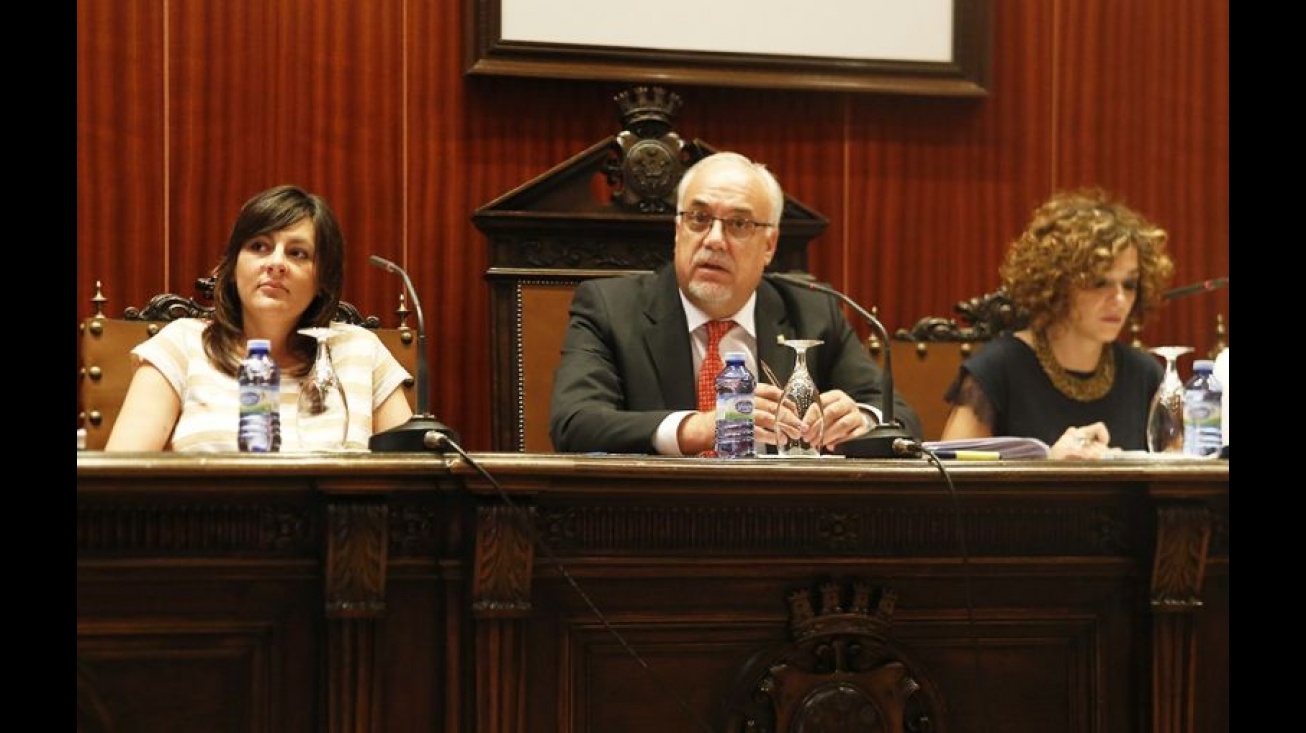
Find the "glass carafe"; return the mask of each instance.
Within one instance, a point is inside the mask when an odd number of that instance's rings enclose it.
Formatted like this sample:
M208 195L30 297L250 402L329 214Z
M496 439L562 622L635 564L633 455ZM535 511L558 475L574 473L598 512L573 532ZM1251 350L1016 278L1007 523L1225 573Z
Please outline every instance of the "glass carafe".
M824 417L820 393L807 368L807 352L809 348L823 344L822 340L797 339L784 341L783 345L796 351L795 367L784 387L780 401L781 407L776 426L776 443L778 455L782 457L819 457L823 439ZM802 429L792 423L796 420L801 421Z
M1183 383L1178 374L1177 357L1195 350L1188 346L1161 346L1150 348L1150 352L1164 359L1165 365L1163 377L1149 407L1146 429L1147 450L1152 453L1182 453L1184 442L1183 417Z

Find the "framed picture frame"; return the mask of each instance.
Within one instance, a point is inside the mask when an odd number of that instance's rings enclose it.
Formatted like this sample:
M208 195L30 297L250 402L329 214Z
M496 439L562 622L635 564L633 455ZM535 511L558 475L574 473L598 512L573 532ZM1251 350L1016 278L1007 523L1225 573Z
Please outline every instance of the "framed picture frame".
M990 0L804 0L719 0L710 4L686 0L667 0L656 5L615 4L608 0L469 0L465 74L786 89L796 89L938 96L980 97L988 94L990 55Z

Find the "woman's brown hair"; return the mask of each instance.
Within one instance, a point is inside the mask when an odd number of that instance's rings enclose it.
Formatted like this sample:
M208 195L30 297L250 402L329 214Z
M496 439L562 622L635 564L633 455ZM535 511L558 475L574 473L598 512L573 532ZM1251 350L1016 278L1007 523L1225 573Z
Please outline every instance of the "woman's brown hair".
M234 377L245 351L242 306L236 284L235 269L239 254L246 243L255 237L289 227L308 217L313 223L315 231L314 266L319 289L296 325L296 329L328 325L336 313L343 285L344 238L334 212L323 198L292 185L281 185L259 192L244 203L236 219L221 258L214 271L214 318L204 333L205 351L212 364L222 372ZM292 336L290 347L302 366L294 372L301 377L311 367L316 348L314 339L297 333Z

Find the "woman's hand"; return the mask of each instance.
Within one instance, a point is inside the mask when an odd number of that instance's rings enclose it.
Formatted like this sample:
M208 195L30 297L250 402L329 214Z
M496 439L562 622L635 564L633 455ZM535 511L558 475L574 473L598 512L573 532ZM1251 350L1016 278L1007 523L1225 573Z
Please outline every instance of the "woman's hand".
M1049 458L1054 459L1081 460L1093 460L1102 458L1113 449L1109 448L1110 434L1103 422L1096 422L1089 425L1068 428L1051 448Z

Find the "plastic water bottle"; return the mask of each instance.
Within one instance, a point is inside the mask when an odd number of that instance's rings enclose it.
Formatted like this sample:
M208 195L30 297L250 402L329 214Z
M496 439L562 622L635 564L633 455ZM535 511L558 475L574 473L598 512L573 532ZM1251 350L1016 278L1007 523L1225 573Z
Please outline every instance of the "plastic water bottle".
M1229 408L1230 392L1229 369L1229 347L1225 346L1216 357L1213 374L1221 384L1223 390L1222 395L1221 423L1222 431L1222 444L1227 446L1230 442L1229 433L1229 424L1230 412Z
M250 339L247 344L247 355L238 369L239 413L238 447L241 452L278 452L281 444L280 425L280 369L270 355L270 342L265 339Z
M729 458L755 457L754 428L754 393L757 379L746 367L746 353L737 351L725 353L725 366L716 378L716 427L715 450L718 457Z
M1223 391L1222 386L1213 374L1214 362L1210 360L1195 360L1193 365L1194 373L1184 386L1183 407L1184 433L1184 453L1193 456L1204 456L1219 452L1222 444L1222 405Z

